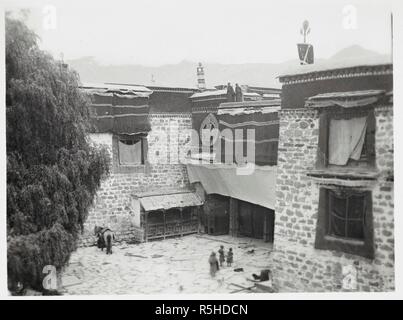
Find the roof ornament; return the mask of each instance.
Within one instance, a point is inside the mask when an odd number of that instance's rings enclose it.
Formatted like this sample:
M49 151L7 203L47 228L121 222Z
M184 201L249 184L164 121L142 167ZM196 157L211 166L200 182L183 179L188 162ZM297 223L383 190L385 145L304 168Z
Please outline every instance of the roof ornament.
M313 45L306 43L306 39L308 34L310 34L311 29L310 28L308 20L304 20L302 24L302 26L300 30L300 34L303 35L303 43L299 43L297 44L299 57L301 66L302 65L311 64L315 63L314 62Z
M303 39L303 43L306 43L306 38L307 36L310 32L309 22L308 20L304 20L302 26L302 28L300 30L300 34L303 35L304 41Z

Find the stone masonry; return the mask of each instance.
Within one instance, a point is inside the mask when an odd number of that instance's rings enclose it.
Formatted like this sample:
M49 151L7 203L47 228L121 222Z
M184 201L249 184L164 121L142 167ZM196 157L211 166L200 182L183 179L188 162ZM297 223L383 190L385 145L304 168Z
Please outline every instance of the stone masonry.
M315 168L317 154L319 131L319 120L317 110L289 109L280 112L280 133L276 195L276 211L273 262L273 278L277 286L286 291L298 292L303 291L346 291L342 285L343 277L342 270L344 266L353 265L357 271L357 291L394 291L394 253L393 178L393 116L392 105L375 107L376 126L375 143L377 169L381 172L372 189L372 197L375 252L375 258L371 260L362 257L331 250L318 250L314 249L319 200L319 185L307 176L307 172Z
M125 171L117 170L117 145L113 140L118 138L111 133L103 133L91 134L91 140L96 144L105 146L109 152L112 160L111 174L102 184L97 194L84 227L84 232L81 238L81 245L90 245L94 243L93 229L95 225L106 226L110 228L115 232L118 241L128 240L129 241L142 239L142 230L134 224L131 203L132 196L136 192L168 188L189 188L189 183L185 164L179 163L179 152L185 152L190 145L191 114L166 113L164 114L150 114L149 118L151 126L151 130L147 136L148 148L146 164L133 167Z

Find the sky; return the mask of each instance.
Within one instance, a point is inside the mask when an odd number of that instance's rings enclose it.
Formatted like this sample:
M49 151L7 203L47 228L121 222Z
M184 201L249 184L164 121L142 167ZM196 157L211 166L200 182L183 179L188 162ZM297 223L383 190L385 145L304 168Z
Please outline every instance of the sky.
M34 1L16 0L10 2L5 6L15 11L21 8L30 8L30 14L26 22L40 36L42 48L50 52L56 57L62 57L67 60L91 56L103 64L138 64L152 66L177 63L184 60L208 63L277 63L297 58L296 43L302 42L300 31L303 20L309 20L311 30L307 41L315 46L315 57L328 58L340 50L351 45L356 45L385 54L391 53L391 26L390 11L395 3L391 0L321 0L283 0L279 1L257 0L142 0L128 1L122 0L72 1L38 0Z

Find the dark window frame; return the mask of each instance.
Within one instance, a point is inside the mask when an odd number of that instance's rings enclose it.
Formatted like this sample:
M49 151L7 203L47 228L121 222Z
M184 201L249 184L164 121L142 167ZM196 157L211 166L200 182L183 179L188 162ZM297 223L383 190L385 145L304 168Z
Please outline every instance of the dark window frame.
M149 172L150 166L148 162L148 140L146 134L141 134L134 136L122 134L114 134L113 139L113 173L145 173ZM142 149L142 164L120 164L119 144L119 140L129 140L131 139L137 139L137 140L141 139L142 146L141 151Z
M119 143L118 146L118 157L119 165L122 166L134 166L143 165L145 164L144 145L144 137L134 136L119 136L118 138L118 142L121 142L126 143L123 141L128 141L133 142L130 144L134 144L135 141L140 142L141 146L141 163L126 164L122 164L121 162L120 155Z
M315 249L340 251L346 253L361 256L370 259L374 259L374 236L373 223L372 200L372 192L369 190L362 190L353 188L329 186L324 186L320 188L319 208L318 213L318 219L316 228ZM364 235L362 240L340 237L329 234L329 217L330 213L329 206L329 192L342 189L343 189L343 192L352 193L361 192L365 197L365 214L363 231Z
M376 164L375 159L376 154L375 151L375 131L376 129L375 116L373 108L370 109L366 108L365 109L349 110L331 109L333 110L321 110L319 117L319 130L318 151L317 155L316 168L321 169L337 170L345 168L360 169L368 170L369 169L374 169ZM333 165L328 163L328 148L330 120L335 119L351 119L355 117L361 117L363 116L367 116L367 127L364 145L365 154L362 155L360 159L356 161L351 159L348 162L345 166Z
M349 239L357 241L364 241L364 233L366 213L366 197L365 193L356 194L349 192L338 195L335 191L328 189L327 195L328 225L327 234L333 237L338 237L344 239ZM363 198L362 205L360 209L360 215L357 217L352 217L352 213L350 210L353 204L354 198ZM332 203L334 206L337 201L343 208L342 212L336 212L335 208L332 208ZM355 225L355 229L351 227Z

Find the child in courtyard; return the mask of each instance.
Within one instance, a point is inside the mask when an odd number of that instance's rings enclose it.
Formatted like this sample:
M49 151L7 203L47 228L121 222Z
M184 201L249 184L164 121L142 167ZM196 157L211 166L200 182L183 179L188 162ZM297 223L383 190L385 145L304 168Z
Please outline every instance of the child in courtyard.
M231 267L231 265L233 262L233 253L232 248L229 248L229 250L227 254L227 266Z
M210 275L213 277L215 277L216 272L219 270L218 261L216 257L216 253L214 252L212 252L209 258L210 270Z
M222 268L224 261L225 263L225 258L224 247L225 246L221 245L219 251L218 249L219 255L219 259L220 265Z

